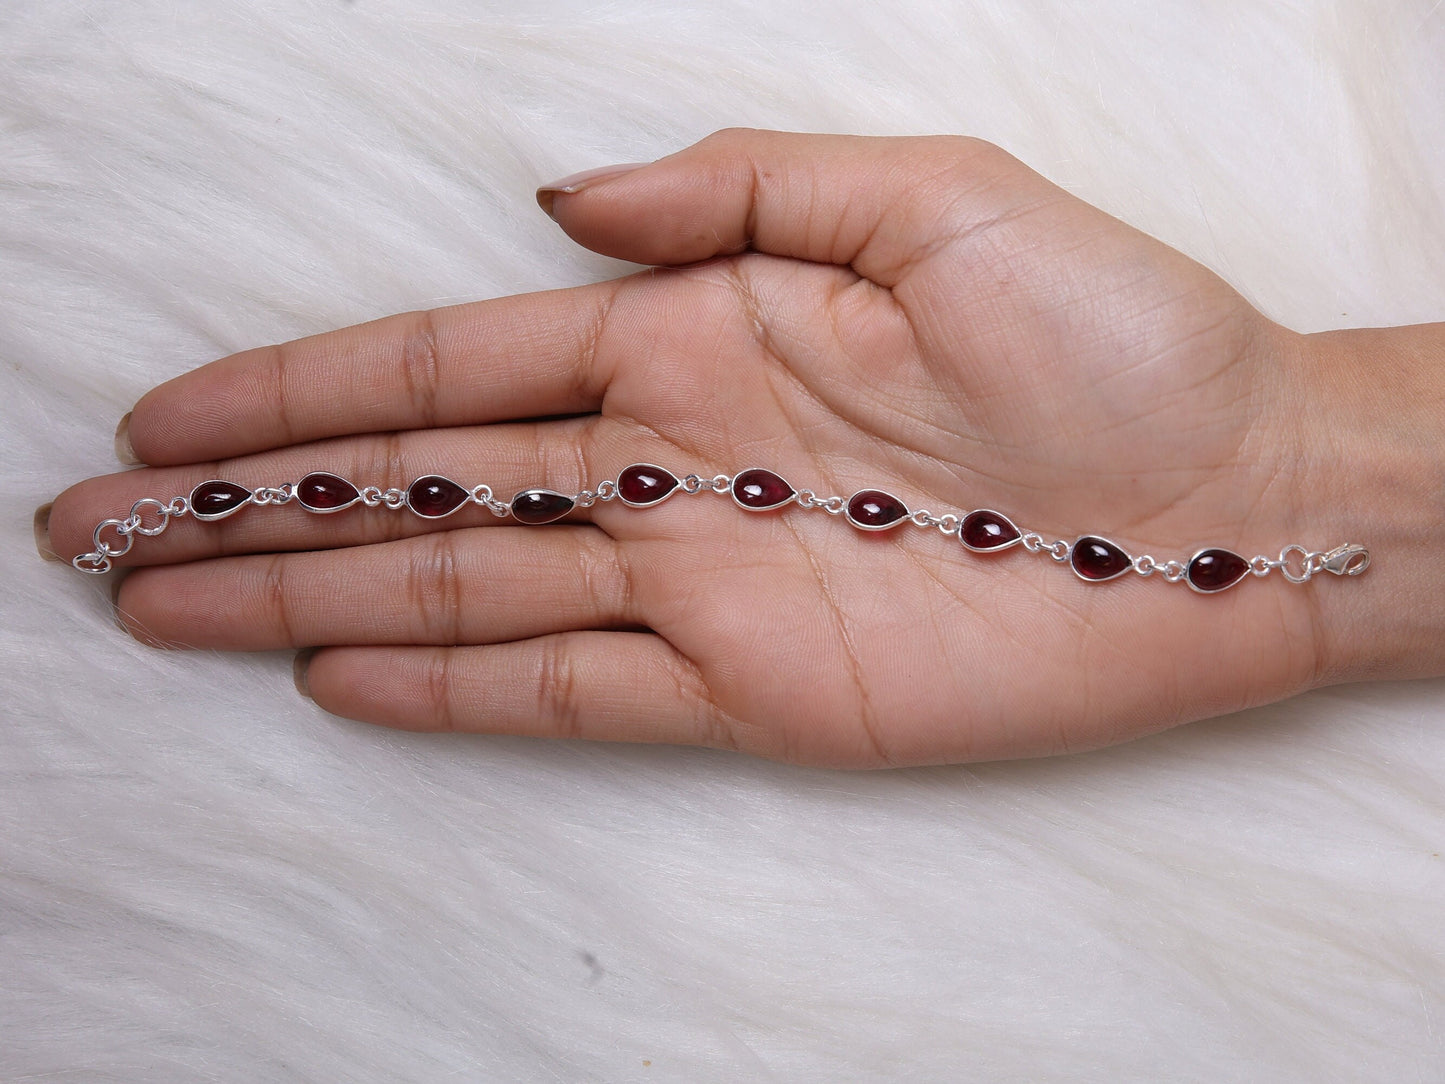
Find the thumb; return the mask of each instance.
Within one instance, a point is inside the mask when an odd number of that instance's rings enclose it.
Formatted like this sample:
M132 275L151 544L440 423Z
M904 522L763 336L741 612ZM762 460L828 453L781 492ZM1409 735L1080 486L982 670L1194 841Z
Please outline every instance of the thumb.
M751 250L827 264L849 265L862 277L891 288L928 255L950 240L1057 189L992 144L961 137L867 138L733 129L719 132L684 150L650 164L599 168L538 189L538 202L574 240L600 253L643 264L678 265Z

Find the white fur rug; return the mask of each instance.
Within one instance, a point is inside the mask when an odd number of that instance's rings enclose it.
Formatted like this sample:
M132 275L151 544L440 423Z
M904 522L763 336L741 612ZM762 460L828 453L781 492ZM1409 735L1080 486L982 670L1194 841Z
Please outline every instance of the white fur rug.
M1445 1062L1445 682L1344 687L1074 759L869 774L814 772L699 751L396 734L328 717L292 691L289 657L156 653L116 631L105 585L35 559L30 512L74 480L113 468L111 429L147 386L227 352L425 305L596 280L624 269L574 247L532 202L534 185L580 168L657 157L727 124L876 133L963 131L996 140L1058 182L1215 267L1273 317L1301 330L1445 318L1445 9L1438 0L1307 0L1286 4L954 0L654 3L277 0L12 0L0 10L0 350L4 365L3 724L0 728L0 1080L9 1081L869 1080L1092 1081L1441 1081Z

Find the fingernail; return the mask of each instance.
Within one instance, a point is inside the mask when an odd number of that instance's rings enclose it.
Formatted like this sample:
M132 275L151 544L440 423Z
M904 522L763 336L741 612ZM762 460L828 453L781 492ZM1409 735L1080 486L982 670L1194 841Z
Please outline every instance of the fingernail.
M120 421L116 429L114 439L114 447L116 458L125 465L138 465L143 462L135 453L131 443L129 432L132 412L127 412Z
M53 502L38 507L34 513L33 526L35 543L41 558L47 561L60 563L61 559L50 545L48 526Z
M308 684L308 672L310 663L316 652L317 648L305 648L298 652L293 661L293 678L297 691L307 699L313 699Z
M553 211L556 195L574 194L603 180L621 176L649 164L645 162L635 162L610 165L579 172L541 186L536 191L537 202L547 215L556 219Z
M126 570L116 569L111 572L110 595L113 611L113 619L122 632L131 635L131 630L127 625L122 617L119 605L119 599L121 588L126 577Z

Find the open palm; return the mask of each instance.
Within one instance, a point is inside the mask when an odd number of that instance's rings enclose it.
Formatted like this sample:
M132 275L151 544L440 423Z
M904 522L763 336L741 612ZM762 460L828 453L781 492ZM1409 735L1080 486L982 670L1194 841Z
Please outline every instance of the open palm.
M994 508L1049 542L1095 533L1163 563L1215 543L1249 556L1296 541L1294 336L1268 322L1209 271L1054 187L993 146L961 139L876 140L728 131L653 165L601 176L548 194L557 222L589 248L664 268L593 286L407 315L226 359L157 388L135 407L129 436L150 469L89 480L56 500L50 534L60 553L85 551L91 526L141 496L171 497L212 476L271 486L320 470L382 489L435 473L506 496L534 485L577 494L639 461L706 478L762 467L823 498L877 488L935 516ZM214 524L185 519L134 549L119 605L128 628L157 644L239 649L316 646L306 680L316 702L339 714L406 727L701 743L819 765L870 766L1048 753L1088 747L1298 692L1317 678L1316 614L1308 593L1275 577L1207 598L1153 576L1087 584L1041 552L972 553L942 532L909 524L872 534L797 504L755 515L709 490L639 509L602 501L552 527L526 527L473 506L436 522L375 507L316 517L296 507L253 508Z

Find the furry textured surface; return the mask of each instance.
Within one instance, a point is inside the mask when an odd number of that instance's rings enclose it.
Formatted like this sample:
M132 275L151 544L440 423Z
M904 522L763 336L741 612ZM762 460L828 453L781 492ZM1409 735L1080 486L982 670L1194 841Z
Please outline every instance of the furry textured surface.
M800 770L701 751L404 735L334 720L293 694L288 657L166 654L139 648L112 626L105 586L34 558L29 512L72 481L113 468L111 429L148 386L223 353L420 306L593 280L623 267L576 249L533 205L533 186L578 168L657 157L727 124L876 133L957 131L994 139L1061 184L1213 266L1274 318L1303 330L1445 317L1445 9L1435 0L1309 0L1288 4L930 2L470 3L31 0L0 8L0 356L4 363L3 727L0 731L0 1078L7 1081L954 1080L1445 1080L1445 682L1343 687L1078 758L862 775Z

